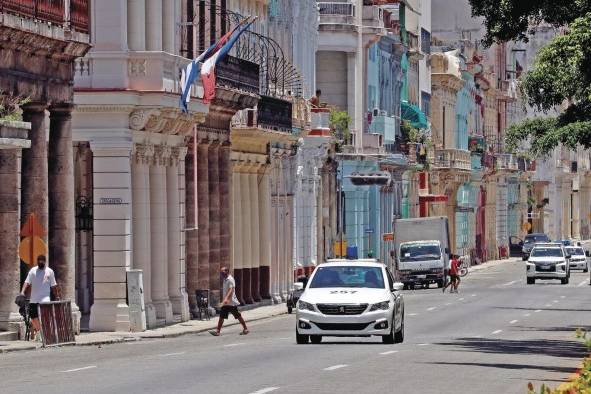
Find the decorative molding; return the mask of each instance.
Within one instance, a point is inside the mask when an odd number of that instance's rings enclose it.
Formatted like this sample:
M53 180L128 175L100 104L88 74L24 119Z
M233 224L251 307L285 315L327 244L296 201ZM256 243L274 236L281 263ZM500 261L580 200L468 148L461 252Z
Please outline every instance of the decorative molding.
M128 75L133 77L142 76L146 76L147 63L147 59L129 59L128 62Z
M206 113L195 113L190 115L182 113L179 109L173 108L153 108L152 107L135 109L129 116L129 127L134 130L171 135L177 135L184 136L192 134L194 125L200 123L205 119Z
M135 163L140 164L145 164L150 165L152 162L154 157L155 151L154 145L148 144L134 144L132 155Z
M171 147L167 145L158 145L154 146L154 165L167 166L170 164L171 154Z

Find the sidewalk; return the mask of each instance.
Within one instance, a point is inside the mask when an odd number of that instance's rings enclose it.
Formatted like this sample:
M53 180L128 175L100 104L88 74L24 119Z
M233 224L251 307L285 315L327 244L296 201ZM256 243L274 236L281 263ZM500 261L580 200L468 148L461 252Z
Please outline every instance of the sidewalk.
M139 341L143 339L164 338L176 337L189 334L201 333L216 328L218 316L214 316L209 321L193 320L142 332L98 332L86 333L76 336L76 346L95 345L109 344L133 341ZM247 322L250 322L267 319L288 313L285 303L275 305L263 306L241 312ZM25 350L34 350L42 347L40 343L36 342L18 341L0 341L0 353ZM239 324L238 321L232 318L227 321L224 327L232 326Z
M522 259L517 257L510 257L510 258L498 260L493 260L489 261L476 265L471 266L468 270L468 276L470 272L474 272L496 267L505 264L513 263L513 264L522 262Z

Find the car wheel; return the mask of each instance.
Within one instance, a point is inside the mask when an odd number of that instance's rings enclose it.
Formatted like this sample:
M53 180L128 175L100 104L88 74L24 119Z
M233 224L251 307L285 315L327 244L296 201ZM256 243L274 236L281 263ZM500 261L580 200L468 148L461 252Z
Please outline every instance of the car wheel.
M522 261L527 261L528 259L529 258L525 255L522 256Z
M287 308L288 314L292 314L293 308L290 306Z
M404 340L404 312L402 315L401 329L394 333L394 342L397 343L402 343Z
M535 278L527 278L527 284L530 285L535 284Z
M439 288L443 288L444 284L443 280L438 280L437 283L437 287Z
M588 272L588 268L584 268L583 271L583 273L587 273Z
M311 335L310 337L310 341L314 344L320 344L322 340L322 336L318 335Z
M562 278L561 280L561 284L565 285L568 284L569 280L568 282L568 278Z
M308 344L309 340L309 336L307 335L302 335L297 332L297 329L296 331L296 343L299 344Z
M430 284L428 282L424 284L423 287L425 289L429 289Z

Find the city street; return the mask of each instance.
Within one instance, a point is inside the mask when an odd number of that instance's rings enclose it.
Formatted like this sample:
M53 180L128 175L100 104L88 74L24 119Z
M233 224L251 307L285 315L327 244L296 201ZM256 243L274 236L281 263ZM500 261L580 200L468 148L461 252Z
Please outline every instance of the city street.
M471 273L463 281L459 294L443 294L437 288L404 292L406 307L406 335L404 343L399 345L383 345L379 338L325 338L320 345L295 345L295 315L287 315L252 324L250 336L239 336L237 325L224 330L221 338L215 338L206 333L173 338L104 346L55 348L31 352L19 352L0 355L0 376L3 393L24 393L42 389L43 393L275 393L525 393L528 381L540 386L543 381L555 387L567 379L586 354L585 347L574 337L576 327L591 328L589 274L573 273L569 285L561 285L558 281L540 282L534 286L526 285L522 260L514 259L506 263Z

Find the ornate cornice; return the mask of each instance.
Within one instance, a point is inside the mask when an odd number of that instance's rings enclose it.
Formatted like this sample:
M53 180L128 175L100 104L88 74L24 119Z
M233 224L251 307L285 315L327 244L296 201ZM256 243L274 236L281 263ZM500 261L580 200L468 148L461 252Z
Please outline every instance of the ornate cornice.
M191 134L195 125L201 123L205 120L206 113L200 113L186 114L175 108L152 108L148 107L133 110L129 117L129 126L132 130L171 135L178 135L185 136Z

